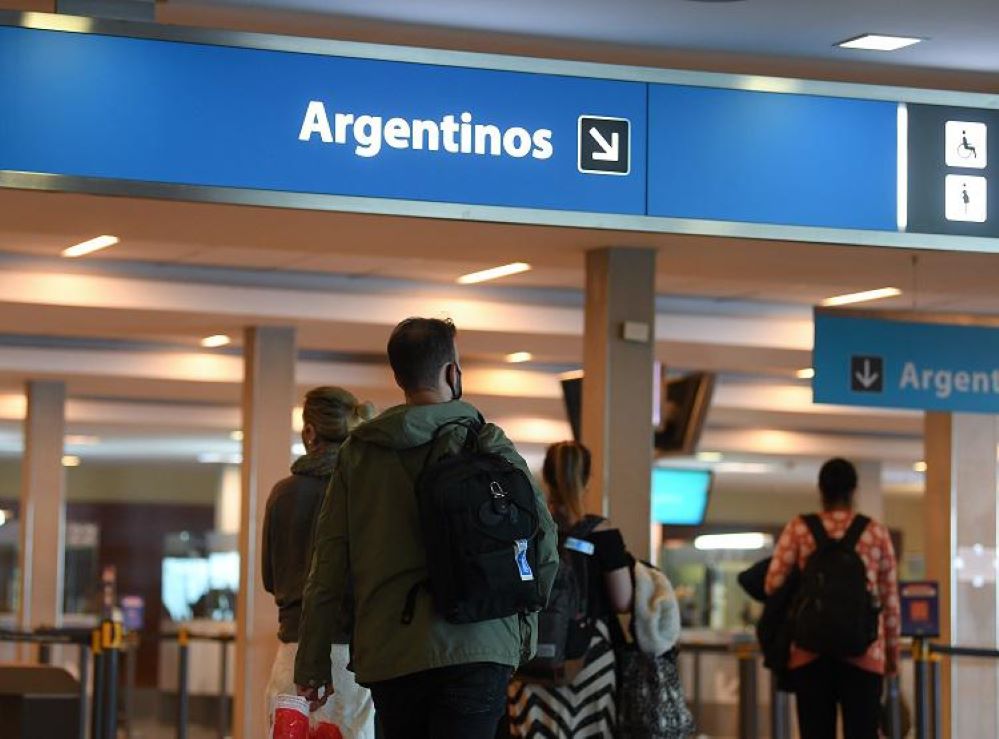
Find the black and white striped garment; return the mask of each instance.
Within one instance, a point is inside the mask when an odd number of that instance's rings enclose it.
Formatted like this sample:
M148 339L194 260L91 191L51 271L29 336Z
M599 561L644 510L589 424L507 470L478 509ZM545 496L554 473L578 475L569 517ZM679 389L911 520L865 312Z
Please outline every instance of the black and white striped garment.
M571 685L558 687L522 683L515 680L510 683L509 692L510 737L530 739L581 739L613 736L616 713L616 693L617 685L615 655L606 623L599 619L587 655L586 664Z

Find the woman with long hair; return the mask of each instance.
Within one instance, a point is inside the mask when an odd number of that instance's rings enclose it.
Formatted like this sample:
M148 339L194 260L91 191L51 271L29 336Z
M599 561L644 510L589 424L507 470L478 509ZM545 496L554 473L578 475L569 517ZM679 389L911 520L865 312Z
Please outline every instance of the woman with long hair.
M621 636L616 614L630 612L633 595L631 561L619 531L605 519L585 514L584 497L590 475L591 457L589 450L578 442L561 442L548 448L543 468L543 479L547 489L549 508L558 527L561 546L571 537L575 551L585 553L586 613L592 623L592 631L582 668L566 686L538 680L523 675L513 679L509 692L509 723L511 737L604 737L613 735L617 684L614 644Z
M303 409L302 440L306 453L295 461L291 468L291 475L275 485L267 501L262 538L262 573L265 589L274 596L279 614L279 646L267 690L267 711L270 718L278 695L296 695L293 671L298 642L303 590L312 560L314 523L337 461L340 447L354 428L375 415L371 403L359 403L354 395L340 387L317 387L306 394ZM347 668L349 634L341 634L332 646L331 659L338 692L317 715L319 722L336 726L340 733L329 730L331 736L342 736L346 739L374 739L374 710L369 691L357 685Z

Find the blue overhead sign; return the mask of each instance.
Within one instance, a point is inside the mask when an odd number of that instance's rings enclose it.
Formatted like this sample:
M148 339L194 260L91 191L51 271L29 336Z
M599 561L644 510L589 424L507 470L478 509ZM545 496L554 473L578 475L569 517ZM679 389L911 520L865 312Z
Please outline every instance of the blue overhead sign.
M815 343L813 353L815 376L813 381L814 399L819 403L963 412L999 413L999 326L875 319L840 313L817 311L815 317Z
M873 230L895 230L897 226L897 104L892 102L784 94L729 89L652 84L649 92L649 215L698 219Z
M442 66L7 27L0 27L0 106L3 110L0 169L170 184L624 214L645 214L646 85L641 83Z

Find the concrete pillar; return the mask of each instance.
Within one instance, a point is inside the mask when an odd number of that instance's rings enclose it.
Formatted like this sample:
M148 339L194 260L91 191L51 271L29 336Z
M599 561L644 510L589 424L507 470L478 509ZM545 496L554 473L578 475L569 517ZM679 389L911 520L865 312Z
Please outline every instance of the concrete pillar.
M593 454L593 468L587 506L590 511L607 516L621 531L630 550L641 558L651 557L651 493L654 343L655 337L655 251L651 249L604 248L586 254L586 291L582 420L582 438Z
M884 521L884 505L882 485L882 463L877 461L861 461L856 464L858 475L858 488L855 503L856 510L870 517L880 521Z
M61 625L63 606L63 580L65 549L65 477L62 463L65 429L65 385L61 382L28 382L26 386L27 410L24 425L24 446L21 480L20 517L20 583L19 626L23 629Z
M926 541L928 578L939 581L941 592L941 639L950 644L999 648L999 629L996 575L997 528L999 524L997 458L999 442L999 418L987 415L927 413L925 428L926 462ZM946 737L999 736L999 709L995 700L999 690L999 668L994 661L959 659L944 664L943 726Z
M291 413L295 398L295 329L280 327L255 327L246 329L244 343L244 358L242 498L240 508L240 590L237 602L237 623L234 734L237 739L264 739L267 725L263 698L277 644L277 612L272 598L263 588L260 572L260 539L266 499L273 484L290 473Z

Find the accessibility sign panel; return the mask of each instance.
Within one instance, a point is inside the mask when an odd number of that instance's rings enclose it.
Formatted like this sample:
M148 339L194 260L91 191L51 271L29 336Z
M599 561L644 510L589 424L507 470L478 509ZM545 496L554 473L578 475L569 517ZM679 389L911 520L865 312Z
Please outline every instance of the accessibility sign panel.
M188 186L631 215L645 215L646 83L633 82L98 35L0 26L0 108L3 122L0 140L0 170Z
M817 311L815 317L814 369L813 390L815 402L837 404L964 412L999 413L999 325L973 325L913 320L893 320L867 317L844 311Z

